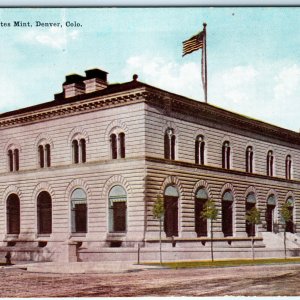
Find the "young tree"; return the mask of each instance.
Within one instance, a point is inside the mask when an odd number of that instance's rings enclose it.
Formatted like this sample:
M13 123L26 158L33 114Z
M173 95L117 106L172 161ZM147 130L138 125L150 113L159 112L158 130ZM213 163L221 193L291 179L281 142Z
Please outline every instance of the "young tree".
M211 260L214 261L213 248L213 221L217 219L218 214L218 210L215 205L214 201L211 199L209 199L204 205L203 211L201 213L201 218L205 220L210 220L210 224L211 240Z
M247 223L248 221L251 225L251 238L252 256L253 261L254 259L254 243L255 229L255 225L257 225L261 223L261 216L260 212L256 207L252 207L251 209L246 212L246 216L245 216Z
M290 203L286 202L281 206L280 213L280 214L282 218L284 226L284 251L285 259L287 258L286 251L286 223L290 221L292 221L292 210L290 209L291 205Z
M165 210L164 209L164 205L163 198L159 195L157 195L156 199L153 206L152 212L155 219L159 219L159 232L160 258L160 264L162 264L162 242L161 238L162 230L162 222L164 215Z

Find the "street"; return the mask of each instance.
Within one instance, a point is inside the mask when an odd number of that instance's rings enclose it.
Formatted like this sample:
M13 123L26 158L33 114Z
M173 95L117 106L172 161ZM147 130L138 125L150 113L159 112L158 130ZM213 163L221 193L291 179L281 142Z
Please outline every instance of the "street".
M135 296L221 296L229 295L236 296L300 296L300 265L290 264L287 265L255 266L201 269L185 269L175 270L169 269L151 270L114 274L63 274L31 273L24 270L4 268L0 269L0 276L1 280L0 291L1 297L93 297L124 296L128 297Z

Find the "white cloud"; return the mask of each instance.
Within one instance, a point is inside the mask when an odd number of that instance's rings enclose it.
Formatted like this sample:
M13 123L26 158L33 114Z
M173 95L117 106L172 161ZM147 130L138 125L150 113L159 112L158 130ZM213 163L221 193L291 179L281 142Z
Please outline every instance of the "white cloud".
M159 57L154 57L150 58L144 55L131 57L127 60L125 69L122 71L127 78L129 74L133 74L135 73L139 75L139 80L166 90L196 99L203 99L202 85L201 80L201 71L200 66L194 63L186 63L179 65L165 58Z
M222 81L218 80L218 84L223 87L223 93L224 91L223 97L227 100L232 101L235 103L239 103L243 102L248 101L251 94L249 91L251 87L255 84L258 74L257 70L252 66L237 66L223 72L220 76Z
M229 87L233 87L242 85L251 81L255 78L258 73L257 70L255 70L253 66L237 66L231 69L230 69L226 72L224 72L222 76L225 84Z
M279 63L237 66L217 72L209 69L208 80L208 102L228 110L246 115L252 118L258 119L268 123L298 131L300 127L299 117L300 105L299 97L300 93L300 65L292 64L289 66ZM200 64L189 62L181 64L177 64L163 57L157 57L151 58L144 56L136 56L127 59L126 68L122 71L127 78L129 74L137 73L140 80L166 90L196 99L203 100L203 91L201 79L201 68Z
M73 30L69 32L68 32L62 28L57 27L53 27L45 31L45 29L37 30L38 29L28 31L23 35L23 39L28 42L42 44L42 45L57 49L63 49L67 47L67 43L72 40L76 40L78 37L79 33L77 30Z
M0 74L0 111L4 112L13 109L18 106L22 105L23 96L13 76L11 77L7 77Z
M274 95L276 99L283 101L290 97L295 97L295 96L299 97L300 93L300 66L299 66L295 64L294 65L285 67L275 76L275 80L276 84L274 88Z
M209 102L229 110L243 114L282 127L298 131L300 127L299 117L300 105L299 97L300 93L300 65L294 64L289 65L278 62L274 63L257 64L254 66L239 66L232 68L223 70L216 74L212 74L209 89Z

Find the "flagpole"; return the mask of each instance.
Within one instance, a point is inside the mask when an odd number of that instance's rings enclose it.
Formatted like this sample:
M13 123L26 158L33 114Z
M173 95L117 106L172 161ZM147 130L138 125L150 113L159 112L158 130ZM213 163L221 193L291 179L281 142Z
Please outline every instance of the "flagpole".
M200 49L202 49L201 69L202 73L201 75L204 93L204 99L206 104L207 102L207 63L206 42L206 28L207 24L203 22L203 31L200 32L189 39L182 42L183 44L183 52L182 56L184 56Z
M205 103L207 103L207 61L206 44L206 28L207 24L205 23L203 23L204 41L203 45L203 49L202 58L204 62L204 67L203 65L204 71L204 84L203 82L204 88L204 93Z

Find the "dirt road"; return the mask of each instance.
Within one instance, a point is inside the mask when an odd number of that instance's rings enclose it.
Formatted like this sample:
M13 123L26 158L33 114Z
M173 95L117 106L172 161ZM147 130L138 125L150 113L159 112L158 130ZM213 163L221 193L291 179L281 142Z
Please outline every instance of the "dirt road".
M0 297L77 297L138 296L217 296L232 295L236 296L240 295L247 296L300 296L300 265L283 265L281 266L257 266L207 269L155 270L150 270L119 274L62 274L30 273L24 270L12 269L0 269Z

